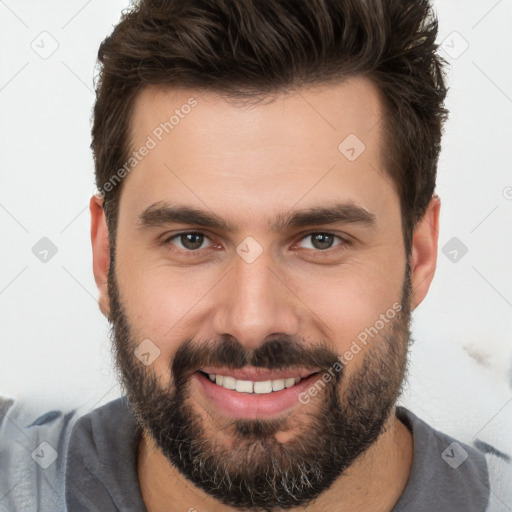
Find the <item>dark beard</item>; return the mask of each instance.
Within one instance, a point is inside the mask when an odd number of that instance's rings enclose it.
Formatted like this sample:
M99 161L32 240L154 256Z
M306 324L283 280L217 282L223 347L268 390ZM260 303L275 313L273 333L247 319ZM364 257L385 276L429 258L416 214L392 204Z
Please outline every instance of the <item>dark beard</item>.
M140 340L134 339L120 296L112 260L108 279L113 345L118 373L134 414L141 428L149 434L171 464L194 485L227 506L256 511L269 511L305 506L329 488L332 484L381 434L401 392L407 365L407 351L410 338L410 272L407 266L402 289L401 310L370 343L360 369L347 380L343 365L309 405L310 412L296 410L292 415L269 419L232 419L222 431L223 435L229 435L229 447L206 435L202 417L193 409L188 384L193 373L202 366L222 366L240 368L247 365L283 369L293 366L316 367L328 372L338 360L338 355L322 345L306 346L284 336L270 339L251 352L229 335L215 342L194 343L190 337L180 345L169 367L171 377L165 390L160 388L153 367L143 365L133 354ZM279 442L273 434L291 429L299 433L285 443Z

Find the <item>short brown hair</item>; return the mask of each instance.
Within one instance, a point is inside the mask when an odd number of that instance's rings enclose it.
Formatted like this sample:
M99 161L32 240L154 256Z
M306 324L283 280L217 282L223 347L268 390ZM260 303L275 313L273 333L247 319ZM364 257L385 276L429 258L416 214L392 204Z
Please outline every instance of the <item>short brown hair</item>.
M104 191L103 187L128 160L130 151L130 122L135 97L149 84L159 84L168 87L188 87L222 93L225 97L250 102L304 86L327 84L358 75L367 76L378 88L383 105L382 134L382 156L385 168L399 192L406 256L410 254L414 226L423 215L434 193L443 122L448 117L444 102L447 91L443 74L445 61L436 53L437 20L428 0L140 0L123 14L120 22L100 46L98 56L101 66L96 89L91 145L95 162L96 184L103 196L111 247L114 251L121 184Z

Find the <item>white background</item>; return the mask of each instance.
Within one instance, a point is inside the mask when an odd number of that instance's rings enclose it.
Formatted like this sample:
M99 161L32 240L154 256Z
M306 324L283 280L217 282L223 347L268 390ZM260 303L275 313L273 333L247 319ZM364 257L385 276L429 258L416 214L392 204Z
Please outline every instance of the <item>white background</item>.
M94 189L92 156L89 147L95 61L99 43L110 31L129 2L118 0L17 1L0 0L0 352L0 394L21 400L39 410L80 407L83 413L119 395L112 367L107 322L99 311L92 269L88 201ZM409 384L402 399L414 412L435 426L465 439L494 438L504 432L512 417L512 258L512 75L511 0L441 0L435 3L440 23L439 42L443 41L451 67L449 74L450 91L447 104L452 116L446 126L438 174L437 192L442 200L438 268L428 296L415 313ZM45 264L31 250L42 237L48 237L59 251ZM455 236L468 248L467 254L454 264L441 250ZM44 46L46 52L58 43L56 51L44 60L32 49Z

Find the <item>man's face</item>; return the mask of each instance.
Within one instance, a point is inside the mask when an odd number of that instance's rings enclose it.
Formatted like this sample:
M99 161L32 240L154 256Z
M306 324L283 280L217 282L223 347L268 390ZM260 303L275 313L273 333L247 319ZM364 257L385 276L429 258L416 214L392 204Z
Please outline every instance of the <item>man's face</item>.
M132 121L134 150L144 145L151 148L124 180L120 203L115 257L109 272L110 314L118 363L126 391L139 420L171 463L192 482L227 505L265 509L304 505L323 491L380 435L399 393L406 363L410 313L410 280L404 252L398 194L382 166L381 111L375 87L359 77L340 85L304 90L297 95L280 96L272 103L242 108L208 92L146 89L137 99ZM221 374L230 388L229 373L242 368L267 370L249 380L260 382L257 394L243 391L248 384L237 383L239 392L210 381L207 373ZM200 210L225 224L208 226L163 214L168 207ZM314 208L332 211L344 204L343 214L334 222L309 218L307 224L285 220ZM298 383L281 390L283 379L302 376ZM160 127L179 109L169 133Z

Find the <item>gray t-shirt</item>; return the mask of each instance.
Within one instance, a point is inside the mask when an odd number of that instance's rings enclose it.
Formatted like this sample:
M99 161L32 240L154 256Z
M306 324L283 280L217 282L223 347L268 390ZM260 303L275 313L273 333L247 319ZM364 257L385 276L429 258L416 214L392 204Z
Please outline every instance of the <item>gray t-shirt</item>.
M136 457L140 431L130 410L126 397L122 397L79 417L72 411L66 415L54 410L28 423L22 409L11 401L0 401L0 511L19 512L58 512L67 510L74 512L146 511L140 492L137 474ZM414 441L414 458L411 472L406 488L392 512L504 512L512 510L512 502L506 503L506 492L512 485L512 466L507 455L485 443L472 447L434 429L403 407L397 407L397 415L412 432ZM493 488L493 478L499 478L498 486Z

